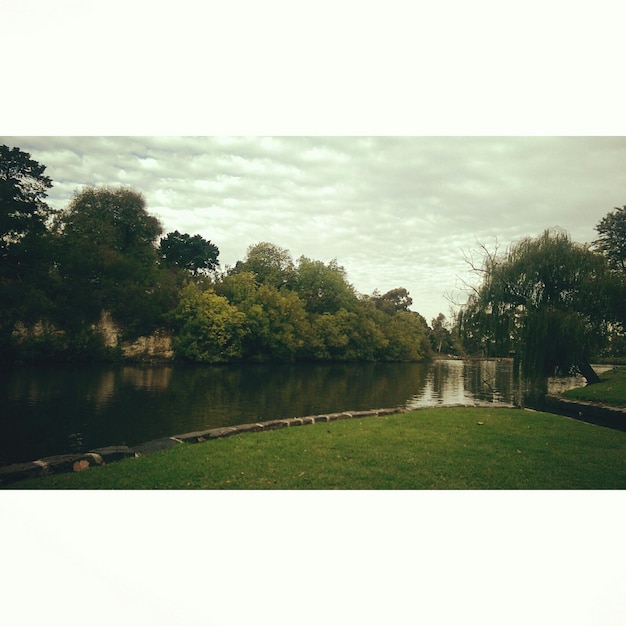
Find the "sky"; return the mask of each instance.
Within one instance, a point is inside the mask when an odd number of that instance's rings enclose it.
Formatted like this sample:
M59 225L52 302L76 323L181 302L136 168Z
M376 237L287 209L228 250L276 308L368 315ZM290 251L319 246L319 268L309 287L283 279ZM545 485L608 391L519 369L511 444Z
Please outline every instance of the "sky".
M166 233L174 230L201 235L218 245L222 269L244 258L248 246L265 241L289 250L295 261L302 255L326 262L335 259L347 270L347 278L361 294L383 293L397 287L407 288L413 300L412 308L430 321L442 311L449 318L452 309L466 300L465 282L476 282L466 259L481 260L480 245L503 251L522 237L538 235L548 228L565 228L576 242L592 242L597 235L594 227L607 213L626 204L626 137L328 136L2 136L2 143L21 148L42 164L54 183L48 199L53 208L65 209L75 192L86 186L129 186L145 195L148 210L160 219Z

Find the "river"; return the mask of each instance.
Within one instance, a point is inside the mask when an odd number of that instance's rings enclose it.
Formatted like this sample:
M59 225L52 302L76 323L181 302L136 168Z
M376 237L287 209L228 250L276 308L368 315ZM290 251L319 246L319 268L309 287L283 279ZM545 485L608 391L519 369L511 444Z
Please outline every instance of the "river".
M515 376L512 362L444 360L425 364L322 364L221 366L217 367L106 365L49 368L21 367L2 372L0 394L4 408L0 422L0 465L29 461L51 455L82 452L108 445L134 445L159 437L222 426L265 420L351 410L401 406L407 408L461 404L505 405L514 406L528 390ZM567 387L585 384L581 377L558 381Z

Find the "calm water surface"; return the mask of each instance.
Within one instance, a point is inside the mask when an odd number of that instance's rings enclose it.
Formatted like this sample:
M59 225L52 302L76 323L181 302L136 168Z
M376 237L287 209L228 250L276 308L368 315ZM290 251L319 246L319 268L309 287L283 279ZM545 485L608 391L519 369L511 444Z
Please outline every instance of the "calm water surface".
M20 368L3 372L0 381L0 398L4 407L0 421L0 465L28 461L50 455L84 451L108 445L135 445L155 438L226 425L338 411L400 406L408 408L455 404L516 405L526 390L514 374L512 362L506 361L450 361L421 364L337 364L259 365L204 367L166 366L98 366L74 368ZM584 379L567 379L566 386L584 385Z

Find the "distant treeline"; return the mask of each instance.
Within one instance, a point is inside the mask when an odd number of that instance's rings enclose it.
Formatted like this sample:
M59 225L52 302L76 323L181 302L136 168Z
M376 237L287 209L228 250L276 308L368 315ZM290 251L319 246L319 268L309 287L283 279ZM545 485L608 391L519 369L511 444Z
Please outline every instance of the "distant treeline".
M114 359L120 356L119 348L107 342L100 322L107 312L121 333L120 340L132 340L163 328L170 331L176 356L193 362L216 363L239 361L418 361L431 357L434 352L458 352L443 315L433 320L431 329L423 317L409 309L412 301L406 289L399 287L384 294L360 295L347 280L344 269L335 261L326 264L303 256L294 261L288 251L268 242L250 246L244 259L223 270L219 266L219 248L202 237L174 231L165 235L160 221L148 212L142 194L130 188L87 187L77 192L65 210L53 211L44 200L53 182L44 175L45 168L19 149L0 146L0 344L3 360L57 360Z

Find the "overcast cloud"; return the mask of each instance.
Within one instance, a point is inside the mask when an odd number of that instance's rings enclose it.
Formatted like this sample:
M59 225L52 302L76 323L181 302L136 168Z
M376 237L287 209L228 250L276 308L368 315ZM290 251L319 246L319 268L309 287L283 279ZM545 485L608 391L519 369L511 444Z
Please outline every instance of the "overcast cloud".
M48 199L55 208L65 208L75 191L90 185L126 185L144 193L149 211L161 219L166 232L174 230L201 235L219 246L222 268L244 258L248 246L266 240L289 250L295 259L302 255L327 262L335 258L347 269L348 279L360 293L384 292L396 287L407 287L414 301L413 308L430 320L440 312L450 314L449 296L465 298L458 290L464 280L472 280L464 257L481 243L503 249L521 237L538 235L546 228L559 227L569 231L575 241L592 242L597 222L616 206L626 205L626 138L620 137L191 137L80 137L0 137L1 142L23 149L44 165L54 184Z

